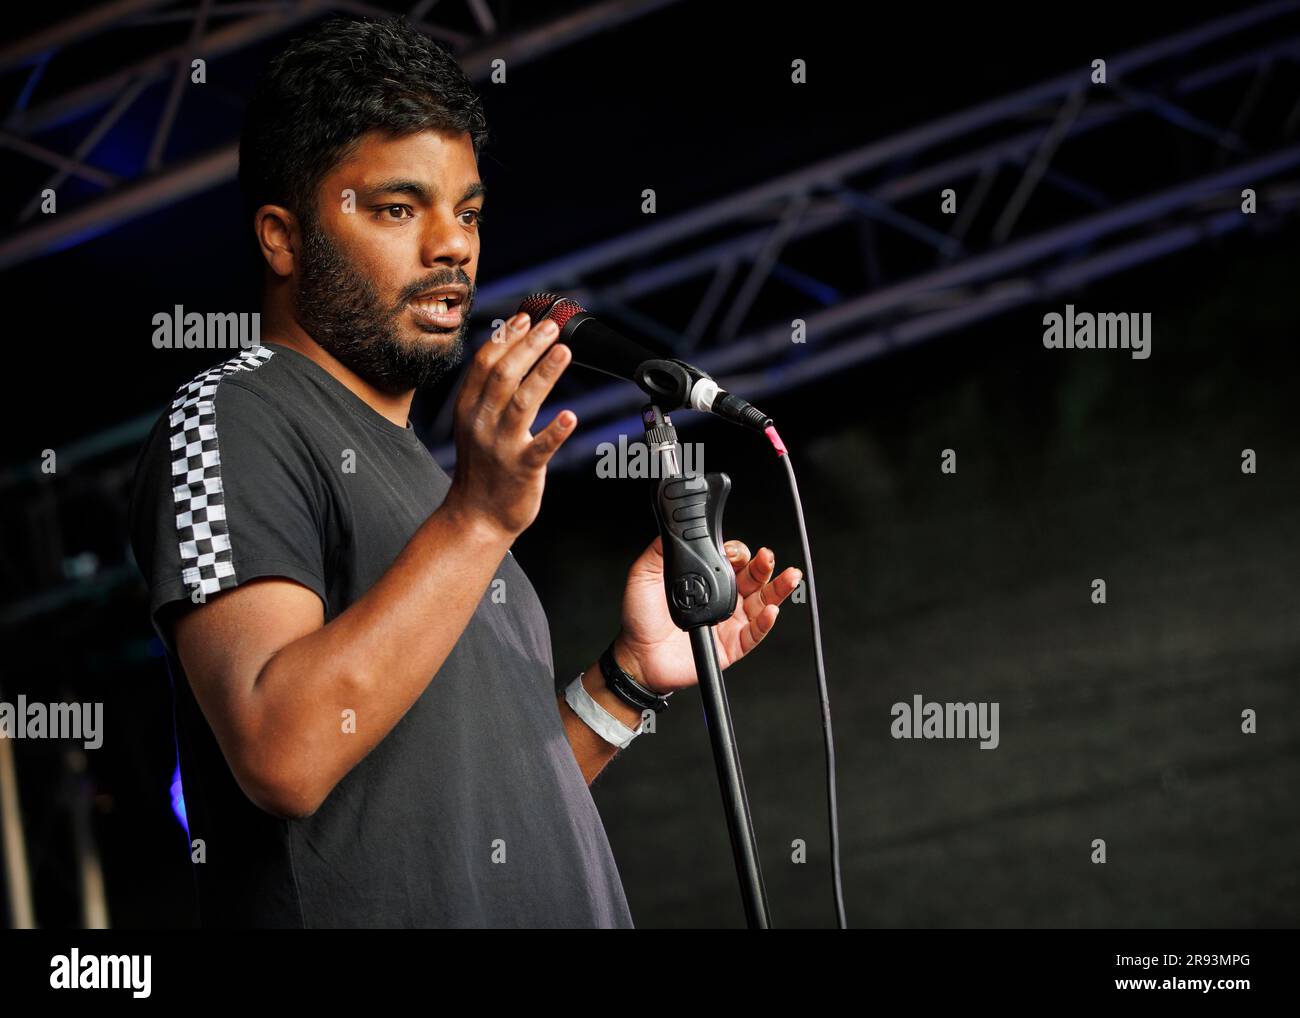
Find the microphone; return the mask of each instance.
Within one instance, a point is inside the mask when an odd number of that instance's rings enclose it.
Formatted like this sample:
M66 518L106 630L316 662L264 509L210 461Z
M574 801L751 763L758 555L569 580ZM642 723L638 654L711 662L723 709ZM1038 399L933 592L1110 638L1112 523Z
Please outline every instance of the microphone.
M747 402L723 389L705 372L676 358L663 358L605 325L574 299L553 293L535 293L523 299L518 310L527 313L533 327L548 317L560 326L557 341L570 346L575 363L636 384L657 402L665 412L688 406L763 434L774 424L770 417Z

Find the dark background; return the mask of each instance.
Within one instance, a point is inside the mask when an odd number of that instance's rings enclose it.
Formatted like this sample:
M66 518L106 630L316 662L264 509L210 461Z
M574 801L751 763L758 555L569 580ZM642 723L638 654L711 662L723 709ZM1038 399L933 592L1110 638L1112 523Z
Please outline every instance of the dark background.
M1142 362L1121 351L1045 351L1041 316L1066 300L1027 306L766 399L798 469L816 563L835 726L845 895L852 926L1292 927L1300 916L1298 785L1300 778L1300 581L1297 228L1294 216L1129 269L1068 296L1080 310L1152 312L1153 356ZM689 1L599 35L512 73L519 87L482 87L493 136L480 167L491 192L479 283L641 226L640 189L654 185L663 217L1211 18L1226 5L1081 5L1020 9L713 4ZM166 404L174 388L219 358L210 352L158 351L149 344L152 314L172 306L255 310L234 182L0 275L9 312L6 405L0 463L16 465ZM112 924L123 927L192 925L187 844L168 802L174 761L168 684L138 578L101 588L89 577L85 596L4 629L4 695L105 702L106 745L88 756ZM743 920L698 694L690 690L593 785L639 927L738 926ZM775 925L832 926L824 765L807 605L788 605L761 651L726 673ZM549 610L559 680L585 668L613 634L624 570L654 533L646 490L635 481L598 480L591 466L552 474L541 518L514 548ZM733 476L726 535L776 549L779 567L800 558L781 466L742 432L686 414L682 437L705 442L707 466ZM77 923L63 746L15 743L40 925ZM125 516L78 490L74 480L4 489L6 605L53 586L30 529L54 505L82 542L61 556L121 547ZM890 739L890 706L920 693L928 700L999 701L1002 745ZM176 146L234 130L253 75L277 42L210 66L214 87L178 120ZM1099 180L1137 180L1152 170L1147 151L1108 142L1074 157ZM149 143L148 102L92 155L99 165L133 173ZM66 12L51 4L18 8L9 24L15 38ZM499 5L501 21L528 25L567 4ZM12 165L5 179L22 202L46 174ZM861 269L828 244L825 272L849 280ZM792 54L811 62L805 90L786 85ZM420 421L428 424L445 392L420 397ZM1090 603L1093 578L1107 579L1109 604ZM1240 733L1244 708L1258 711L1258 735ZM1107 840L1107 865L1089 862L1093 838ZM1257 451L1258 474L1241 474L1241 449ZM939 472L942 449L957 450L958 473ZM806 865L789 861L796 838L810 846ZM1278 69L1296 99L1294 63ZM760 303L755 321L781 315Z

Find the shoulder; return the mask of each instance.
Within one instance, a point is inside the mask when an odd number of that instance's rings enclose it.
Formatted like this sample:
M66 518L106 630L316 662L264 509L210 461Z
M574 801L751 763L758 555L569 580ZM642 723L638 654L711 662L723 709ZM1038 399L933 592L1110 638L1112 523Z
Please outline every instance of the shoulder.
M265 347L258 347L206 369L179 386L152 426L139 452L136 467L137 482L169 464L172 474L180 473L186 458L199 457L205 451L215 451L215 417L218 395L223 409L233 408L237 413L258 413L259 403L248 390L231 398L232 387L223 384L232 377L251 378L253 373L271 360L274 352Z
M218 492L230 468L251 468L271 462L300 462L305 458L301 438L277 405L274 386L262 377L276 356L273 350L261 345L209 367L178 387L154 424L138 455L129 514L133 531L138 516L163 514L187 501Z
M287 424L275 409L273 400L262 385L248 385L272 360L275 354L267 347L256 347L203 371L177 389L169 407L165 429L167 457L171 463L172 484L194 483L214 475L220 467L221 452L232 434L288 431Z
M273 405L263 383L267 376L263 373L276 355L269 347L259 346L206 369L178 388L171 403L169 422L172 432L195 428L204 423L213 423L219 397L221 409L244 408L253 413L258 411L258 402L248 399L247 395L259 396L268 409Z
M266 383L250 384L274 357L274 350L258 346L206 369L178 387L154 423L140 449L135 468L136 488L148 483L174 485L196 479L195 471L215 466L219 456L218 433L218 410L223 439L227 431L290 431L288 422L276 408L276 402Z
M320 479L309 444L284 409L283 384L270 377L277 354L267 347L256 347L208 368L177 388L170 404L156 424L139 461L130 512L133 548L154 592L155 610L199 586L205 595L273 571L280 575L317 577L322 569L309 553L321 545L317 533L322 515Z

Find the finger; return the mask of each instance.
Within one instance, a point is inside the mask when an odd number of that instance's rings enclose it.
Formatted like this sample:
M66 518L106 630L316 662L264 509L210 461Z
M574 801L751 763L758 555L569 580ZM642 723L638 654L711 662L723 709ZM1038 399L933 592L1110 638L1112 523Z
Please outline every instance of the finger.
M745 568L737 573L737 582L738 592L742 598L747 597L759 589L770 579L775 568L775 555L770 549L764 547L747 563Z
M479 349L471 361L461 388L461 400L477 403L480 399L487 376L497 362L513 344L528 333L527 326L530 320L527 314L522 312L505 321L502 339L499 343L495 335Z
M762 641L775 625L780 609L774 605L768 605L758 615L750 619L748 624L741 630L739 641L742 655L750 652Z
M541 405L571 360L571 349L563 344L555 343L538 361L515 390L502 417L503 423L512 431L526 433L531 429Z
M761 612L765 607L781 604L798 585L802 577L801 571L794 567L787 567L780 575L745 598L743 603L745 613L752 618Z
M724 543L724 549L731 564L738 575L748 564L750 560L750 551L743 541L731 540Z
M535 469L545 466L554 454L574 431L577 421L576 415L571 410L562 410L548 426L531 439L521 458L525 466Z
M487 373L480 399L480 405L485 413L499 413L505 410L523 378L558 334L558 324L547 318L529 331L522 337L509 344Z

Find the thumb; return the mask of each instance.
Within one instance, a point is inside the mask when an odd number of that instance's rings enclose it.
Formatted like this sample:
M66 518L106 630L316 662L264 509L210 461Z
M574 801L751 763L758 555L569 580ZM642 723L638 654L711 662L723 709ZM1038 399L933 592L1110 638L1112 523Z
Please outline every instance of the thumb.
M633 574L648 573L656 576L662 573L663 565L662 537L656 536L654 540L649 544L637 558L632 565L629 572Z

